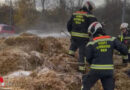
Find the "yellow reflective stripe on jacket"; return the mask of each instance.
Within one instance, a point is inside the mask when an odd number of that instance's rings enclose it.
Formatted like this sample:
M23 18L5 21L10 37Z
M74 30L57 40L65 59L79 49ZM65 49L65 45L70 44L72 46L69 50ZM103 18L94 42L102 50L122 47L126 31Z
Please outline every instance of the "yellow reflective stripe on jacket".
M71 31L71 36L80 37L89 38L88 34L84 33L72 32Z
M98 69L105 70L105 69L109 70L114 69L114 65L110 64L104 65L93 64L89 67L92 69Z
M79 66L79 70L83 71L87 69L86 68L85 66Z
M130 47L128 50L128 53L130 53Z
M130 37L124 37L124 39L130 39Z
M83 14L77 13L73 13L73 15L82 15L88 17L96 17L94 15L90 14Z
M117 38L113 37L111 38L104 39L100 39L93 41L89 42L87 45L87 46L92 45L93 45L98 42L101 41L113 41Z
M83 90L83 84L81 87L81 90Z
M124 36L123 38L123 34L121 32L120 40L122 43Z
M128 59L128 55L123 55L122 58L124 59Z
M69 54L72 55L76 54L75 53L75 51L69 50Z

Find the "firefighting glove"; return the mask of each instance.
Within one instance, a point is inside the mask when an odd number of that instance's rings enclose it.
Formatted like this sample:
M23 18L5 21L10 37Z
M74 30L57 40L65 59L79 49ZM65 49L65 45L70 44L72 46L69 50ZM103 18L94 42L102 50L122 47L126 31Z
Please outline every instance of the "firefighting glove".
M124 42L127 46L128 42L126 39Z
M86 66L84 65L79 65L78 71L83 74L87 73L86 72Z

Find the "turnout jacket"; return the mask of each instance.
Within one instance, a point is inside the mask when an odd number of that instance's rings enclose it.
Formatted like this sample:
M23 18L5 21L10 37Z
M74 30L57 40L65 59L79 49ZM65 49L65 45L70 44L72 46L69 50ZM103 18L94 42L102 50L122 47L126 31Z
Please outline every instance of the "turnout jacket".
M90 68L93 69L110 70L114 69L113 62L113 51L114 49L118 50L121 54L126 55L127 55L128 51L127 52L127 47L117 39L114 37L109 36L105 35L106 36L100 36L93 38L93 41L89 42L86 47L86 51L85 53L86 59L89 63L91 65Z
M71 36L76 37L88 38L88 33L87 35L88 31L88 28L91 23L97 21L96 17L89 11L86 9L81 9L81 10L74 12L70 20L68 21L67 26L68 32L70 32Z
M130 30L126 31L128 32L122 34L118 36L121 42L128 46L130 46Z

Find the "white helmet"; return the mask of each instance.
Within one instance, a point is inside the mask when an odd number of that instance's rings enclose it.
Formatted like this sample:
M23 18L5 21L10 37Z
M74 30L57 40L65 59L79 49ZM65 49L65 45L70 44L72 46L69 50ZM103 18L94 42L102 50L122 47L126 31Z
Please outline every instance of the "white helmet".
M127 29L128 27L128 23L123 23L120 25L120 29Z
M95 4L91 1L87 1L83 2L83 3L82 7L86 7L88 10L92 10L96 8Z
M102 27L101 23L97 22L93 22L88 28L88 33L89 33L93 35L96 33L98 29L102 29Z

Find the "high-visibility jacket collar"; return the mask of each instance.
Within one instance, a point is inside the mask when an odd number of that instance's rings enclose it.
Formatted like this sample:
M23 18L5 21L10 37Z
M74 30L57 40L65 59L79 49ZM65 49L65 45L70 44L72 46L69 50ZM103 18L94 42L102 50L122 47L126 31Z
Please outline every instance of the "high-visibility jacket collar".
M83 14L87 14L87 12L83 11L78 11L75 13Z
M112 37L108 36L98 36L100 37L95 37L93 40L103 39L110 38Z

